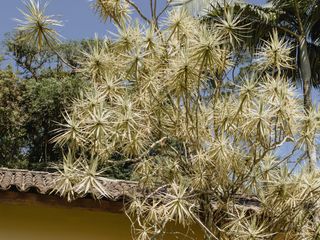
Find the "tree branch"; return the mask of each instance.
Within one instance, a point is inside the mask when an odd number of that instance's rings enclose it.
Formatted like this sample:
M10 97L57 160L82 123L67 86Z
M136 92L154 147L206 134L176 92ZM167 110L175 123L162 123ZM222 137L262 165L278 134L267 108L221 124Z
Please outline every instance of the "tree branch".
M157 22L158 20L164 12L168 9L171 4L173 0L168 0L166 5L160 12L157 16L156 18Z
M157 7L157 0L154 0L154 6L153 13L153 17L154 21L156 21L156 17Z
M300 40L300 35L299 35L296 33L292 31L291 30L281 26L276 26L276 27L286 33L290 34L291 35L298 40Z
M142 12L136 4L129 0L125 0L128 4L132 6L140 16L141 18L150 24L151 22Z
M295 0L294 3L296 14L297 14L297 18L299 26L300 34L304 36L305 35L303 26L302 21L299 10L299 3Z
M45 36L45 40L48 45L48 46L58 57L65 65L69 67L73 70L75 70L73 71L77 70L77 68L66 61L61 55L53 46L48 40Z

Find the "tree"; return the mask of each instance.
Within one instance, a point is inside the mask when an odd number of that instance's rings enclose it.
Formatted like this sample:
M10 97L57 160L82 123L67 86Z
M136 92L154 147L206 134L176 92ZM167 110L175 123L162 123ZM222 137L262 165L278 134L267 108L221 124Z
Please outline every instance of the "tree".
M6 50L6 55L13 59L16 65L20 70L22 75L26 77L38 79L41 71L46 64L52 64L51 62L53 61L54 55L51 50L46 49L42 49L40 52L36 47L17 40L20 37L16 36L12 36L8 34L4 43Z
M51 51L53 50L47 47L43 47L40 49L23 41L19 41L19 33L14 32L13 34L7 34L6 40L4 42L5 52L5 56L13 59L21 75L26 78L33 78L39 80L43 77L43 72L46 72L46 75L51 74L53 75L61 73L68 74L68 68L65 68L60 58L62 56L68 64L74 66L78 68L82 57L81 51L87 50L90 42L94 40L90 39L85 39L77 41L66 41L62 43L55 47L57 51ZM73 71L69 74L71 75L75 72ZM58 56L56 52L60 52Z
M291 45L275 30L255 55L258 60L252 67L256 74L247 73L241 85L236 87L235 91L221 91L220 86L213 89L209 83L215 81L217 86L232 64L230 60L234 49L235 35L222 25L217 24L213 26L192 17L183 9L171 11L163 22L154 22L159 18L148 19L144 13L137 9L146 26L128 24L129 7L138 8L132 1L95 1L95 8L104 19L111 18L119 28L118 38L93 42L81 63L81 72L92 79L92 87L76 100L57 131L54 140L58 145L68 148L65 154L63 168L59 169L60 174L56 186L56 192L70 200L89 193L96 197L101 195L108 196L108 192L102 188L100 179L104 176L104 167L131 162L135 168L132 179L138 181L139 187L133 194L126 212L132 221L133 233L138 240L161 238L167 234L167 225L172 222L188 228L195 224L202 230L207 239L270 239L274 237L300 239L316 239L319 235L317 213L320 193L319 171L306 171L304 164L309 144L319 131L319 113L311 107L307 113L290 81L285 74L285 68L291 68ZM285 156L277 154L289 142L293 147L292 152ZM279 51L272 51L275 45Z
M24 129L21 127L24 123L26 118L26 114L20 111L22 104L23 84L19 82L17 78L10 68L0 71L0 90L1 88L0 97L0 156L1 160L0 163L2 166L6 164L9 166L24 166L25 158L23 154L23 149L24 141L23 137L25 133Z
M0 163L1 167L24 168L39 169L43 170L49 167L49 163L61 161L62 157L61 150L55 147L53 142L49 142L53 135L53 131L57 126L57 122L63 121L63 113L72 103L72 99L80 95L80 93L88 84L87 80L61 73L58 75L43 75L39 76L41 81L34 79L24 79L18 78L9 67L8 69L0 71L0 84L1 88L0 95L0 134L0 151L1 159Z
M40 82L34 79L29 79L24 81L24 90L22 94L22 105L20 111L26 114L25 122L22 129L25 131L26 148L25 152L29 163L29 167L33 168L42 168L48 167L48 163L59 162L62 158L61 149L56 147L50 140L54 135L53 131L57 128L57 123L63 121L63 114L72 104L73 99L79 96L81 92L88 84L87 80L68 75L64 76L61 74L63 76L54 75L42 77Z

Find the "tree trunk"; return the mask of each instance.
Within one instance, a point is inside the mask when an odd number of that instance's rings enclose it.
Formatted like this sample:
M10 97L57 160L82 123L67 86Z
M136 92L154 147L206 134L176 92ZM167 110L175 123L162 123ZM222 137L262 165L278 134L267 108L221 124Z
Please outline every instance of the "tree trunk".
M205 227L210 231L214 230L213 229L212 227L214 221L212 215L211 203L210 198L207 193L203 193L201 196L200 209L201 209L200 214L200 218ZM212 240L212 236L208 231L204 230L204 240Z
M304 38L300 40L299 47L299 56L300 70L300 74L303 86L304 106L306 111L310 110L312 106L311 95L311 67L308 52L307 43L305 38Z
M312 87L311 78L311 66L309 57L308 52L308 50L306 38L301 38L299 44L299 55L300 71L300 75L303 87L303 91L304 105L305 111L307 112L312 109L311 91ZM316 167L317 160L316 149L314 142L315 140L314 138L312 144L307 144L307 151L309 159L309 171L313 171Z

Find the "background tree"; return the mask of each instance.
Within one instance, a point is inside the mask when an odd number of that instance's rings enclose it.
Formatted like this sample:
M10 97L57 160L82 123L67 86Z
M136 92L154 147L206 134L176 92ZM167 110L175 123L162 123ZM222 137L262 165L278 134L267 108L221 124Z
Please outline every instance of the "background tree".
M63 121L63 113L68 106L72 104L72 99L78 96L82 90L86 87L87 83L84 79L77 78L60 73L60 75L39 75L41 81L34 79L25 80L17 77L10 68L5 70L0 70L0 79L1 89L0 93L1 141L1 157L0 166L5 167L39 169L44 170L51 166L49 163L61 161L62 157L61 150L54 147L54 143L49 142L53 135L52 131L57 127L57 122Z
M33 46L22 41L18 41L19 37L14 35L18 33L11 34L7 34L6 40L4 42L5 53L5 57L13 60L17 67L21 75L26 78L33 78L38 80L45 75L48 76L49 74L53 75L58 74L63 72L67 75L70 68L66 68L60 58L62 56L68 64L70 64L76 67L79 67L79 63L83 57L80 51L85 51L88 49L89 43L93 40L89 39L84 39L77 41L67 41L60 44L56 47L56 51L52 51L50 48L44 47L40 50ZM70 75L74 75L74 71L70 71ZM55 53L59 51L59 56Z
M27 77L31 77L36 79L40 76L40 71L46 67L45 65L53 64L52 63L54 55L50 50L46 49L39 51L33 46L28 45L24 43L17 41L17 37L13 36L13 37L8 34L6 39L4 43L6 50L6 57L12 58L15 63L21 72L21 74Z
M29 163L29 167L35 168L48 167L48 163L62 161L61 149L55 148L53 143L49 140L54 136L53 131L57 127L57 123L63 121L63 112L72 104L73 98L77 97L86 85L86 81L79 78L67 76L62 77L56 76L50 76L52 77L42 78L40 82L33 79L24 82L25 90L23 93L23 104L20 111L25 113L27 117L25 120L24 128L28 151L27 150L27 155ZM37 167L37 163L41 163L42 164Z
M19 82L18 79L11 70L9 67L7 70L0 70L0 83L1 87L0 98L0 140L1 144L0 145L1 165L5 164L10 165L18 165L25 162L25 157L23 153L24 140L23 137L25 133L24 129L22 127L24 124L26 118L26 114L20 111L22 105L23 83Z

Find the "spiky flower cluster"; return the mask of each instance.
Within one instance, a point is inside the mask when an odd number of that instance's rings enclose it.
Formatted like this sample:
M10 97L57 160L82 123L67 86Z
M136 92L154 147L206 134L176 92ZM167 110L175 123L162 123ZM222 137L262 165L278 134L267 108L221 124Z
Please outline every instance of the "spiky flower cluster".
M57 192L70 198L90 192L101 192L98 179L100 175L99 164L113 165L122 162L134 164L133 180L139 181L140 191L134 195L126 211L132 220L133 231L138 239L162 238L167 232L167 226L173 222L180 224L186 228L197 225L208 239L271 239L276 236L285 239L314 239L318 237L318 211L320 192L319 172L308 171L304 166L307 159L306 146L312 144L319 130L319 115L317 111L304 112L300 99L291 83L279 70L289 66L290 47L274 33L258 55L258 63L268 67L268 72L254 65L255 73L247 73L243 78L243 82L233 90L227 91L224 80L228 69L232 64L232 46L240 38L233 30L245 29L245 26L233 26L226 35L224 26L230 24L237 25L241 23L237 17L223 21L219 25L208 26L193 18L185 10L178 10L170 13L160 29L152 25L145 27L137 25L124 27L120 24L117 39L96 43L84 57L81 71L92 79L92 87L74 102L73 106L65 115L66 120L57 131L55 142L70 149L57 186ZM192 231L187 231L185 237L193 238ZM116 6L119 1L107 0ZM115 153L121 160L112 160Z

